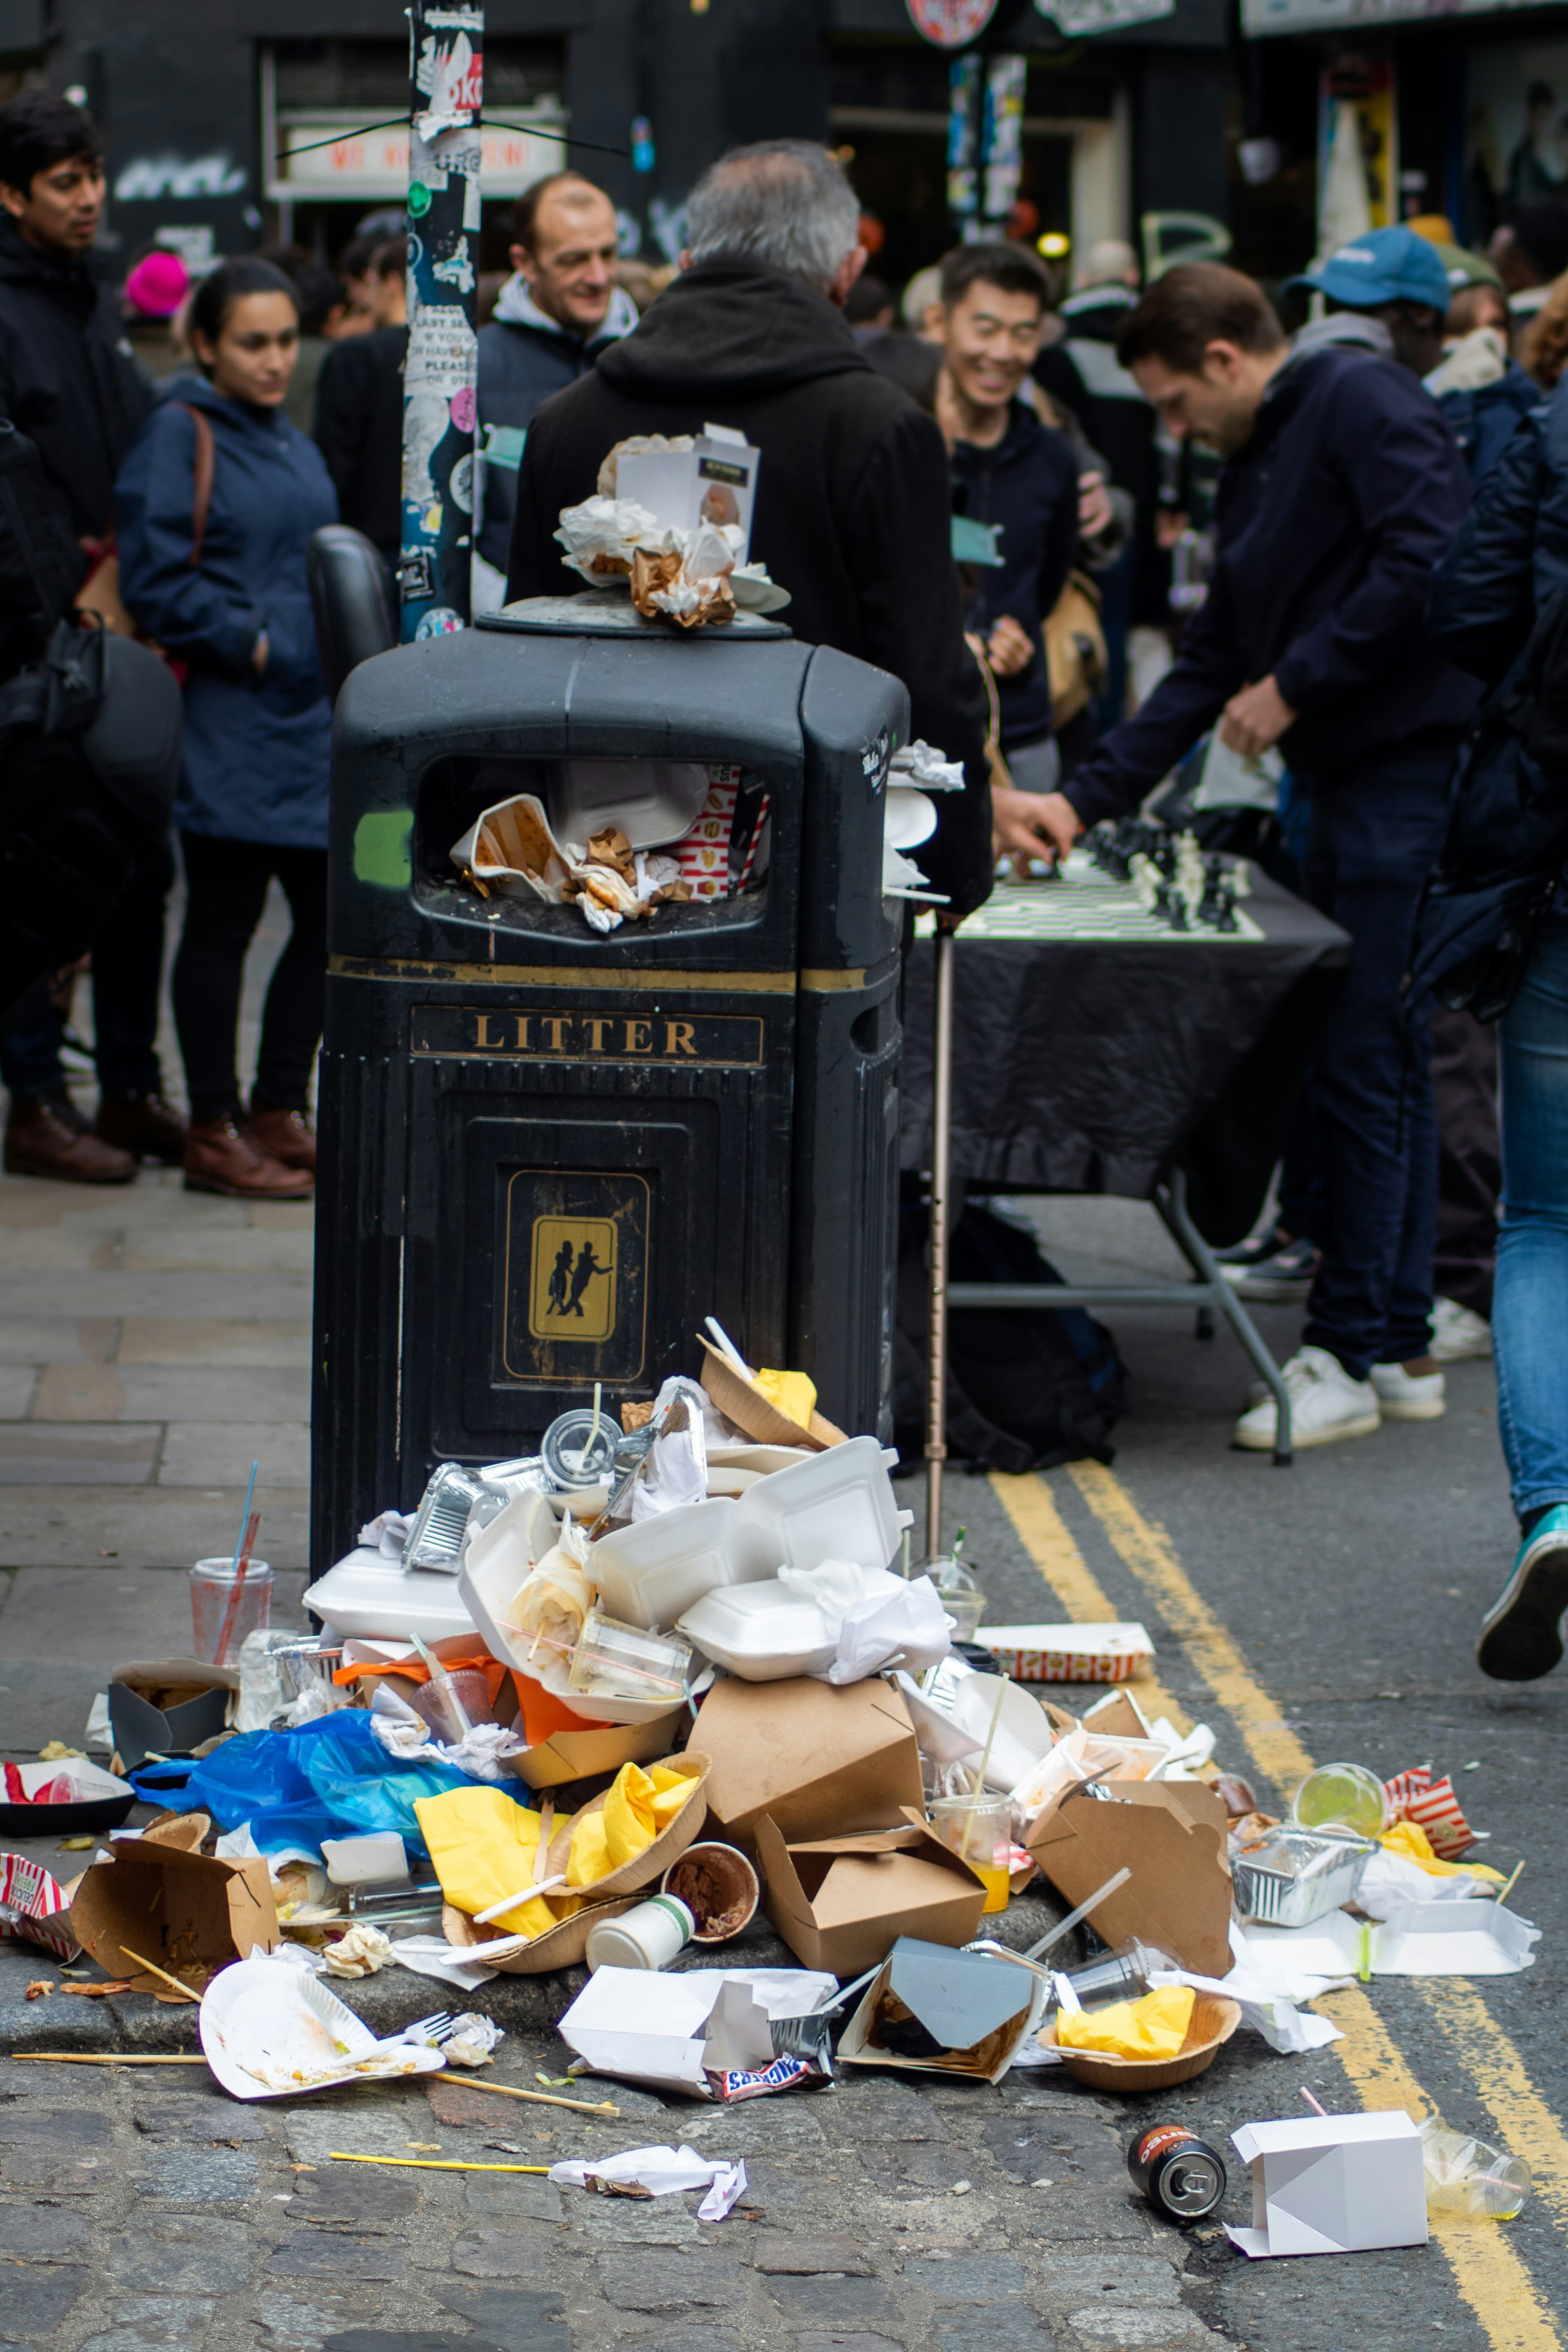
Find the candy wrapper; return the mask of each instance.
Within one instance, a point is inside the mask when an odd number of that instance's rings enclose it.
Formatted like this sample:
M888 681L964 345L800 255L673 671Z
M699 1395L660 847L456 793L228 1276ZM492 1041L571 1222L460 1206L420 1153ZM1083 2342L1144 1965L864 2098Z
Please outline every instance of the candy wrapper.
M1477 1842L1478 1833L1470 1827L1458 1804L1449 1776L1436 1780L1431 1765L1404 1771L1384 1784L1394 1818L1412 1822L1424 1831L1437 1859L1454 1863Z
M0 1941L19 1940L46 1948L64 1963L74 1959L82 1948L69 1927L69 1896L38 1861L12 1852L0 1853Z

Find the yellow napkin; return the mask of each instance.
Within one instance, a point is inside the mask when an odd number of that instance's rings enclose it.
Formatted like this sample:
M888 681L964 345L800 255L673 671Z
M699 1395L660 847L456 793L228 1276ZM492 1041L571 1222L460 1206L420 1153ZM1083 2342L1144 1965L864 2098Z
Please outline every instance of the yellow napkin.
M647 1772L633 1762L622 1767L598 1811L584 1814L573 1827L567 1874L570 1886L588 1887L647 1850L679 1811L697 1784L696 1778L658 1764Z
M458 1909L472 1916L532 1881L541 1824L540 1816L491 1787L465 1787L415 1801L415 1809L445 1897ZM489 1923L490 1935L514 1932L540 1936L580 1906L575 1897L558 1895L554 1898L530 1896Z
M816 1404L816 1390L809 1377L798 1371L761 1369L755 1375L755 1386L780 1412L801 1427L808 1428Z
M1177 1986L1154 1990L1134 2002L1121 2002L1094 2011L1058 2013L1056 2026L1058 2047L1103 2053L1131 2059L1166 2059L1180 2053L1190 2025L1195 1997L1193 1988Z
M1379 1837L1379 1844L1434 1876L1471 1875L1499 1885L1505 1884L1503 1874L1482 1863L1450 1864L1436 1857L1425 1830L1416 1823L1402 1820Z

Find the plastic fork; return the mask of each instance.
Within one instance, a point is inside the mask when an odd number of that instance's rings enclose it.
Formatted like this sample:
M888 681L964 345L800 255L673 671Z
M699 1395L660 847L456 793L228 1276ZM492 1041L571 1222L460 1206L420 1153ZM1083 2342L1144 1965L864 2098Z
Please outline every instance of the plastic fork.
M402 2042L434 2047L442 2046L454 2032L454 2019L449 2011L444 2010L409 2024L395 2038Z

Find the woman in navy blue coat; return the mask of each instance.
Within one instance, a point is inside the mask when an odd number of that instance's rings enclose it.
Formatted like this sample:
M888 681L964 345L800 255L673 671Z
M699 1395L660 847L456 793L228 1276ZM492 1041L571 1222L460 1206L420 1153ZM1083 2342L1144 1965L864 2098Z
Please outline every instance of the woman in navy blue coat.
M314 1191L315 1141L307 1115L308 1088L323 1014L331 712L320 667L305 567L311 532L337 519L336 497L321 454L282 411L300 346L298 297L289 278L264 260L224 262L199 288L190 320L191 340L203 374L174 383L126 458L115 492L123 600L143 630L187 669L184 762L176 806L189 896L172 992L192 1112L184 1164L186 1188L247 1197L300 1198ZM244 962L275 875L289 899L293 928L268 985L254 1087L246 1114L237 1070L237 1037Z

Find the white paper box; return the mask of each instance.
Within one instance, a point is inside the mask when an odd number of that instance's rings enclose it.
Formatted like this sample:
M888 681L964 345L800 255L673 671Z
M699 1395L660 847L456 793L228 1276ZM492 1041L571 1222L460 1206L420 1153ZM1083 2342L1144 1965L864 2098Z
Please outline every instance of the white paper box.
M728 1987L741 1988L766 2018L810 2014L837 1993L837 1979L823 1972L790 1969L693 1970L672 1974L605 1967L597 1970L559 2022L560 2035L596 2073L698 2098L710 2098L704 2063L731 2063L716 2047L714 2059L707 2061L708 2024ZM723 2024L727 2037L738 2029L731 1998Z
M1226 2230L1233 2242L1251 2258L1330 2253L1425 2244L1428 2235L1421 2134L1403 2110L1270 2121L1243 2126L1232 2136L1233 2144L1252 2172L1253 2227Z

